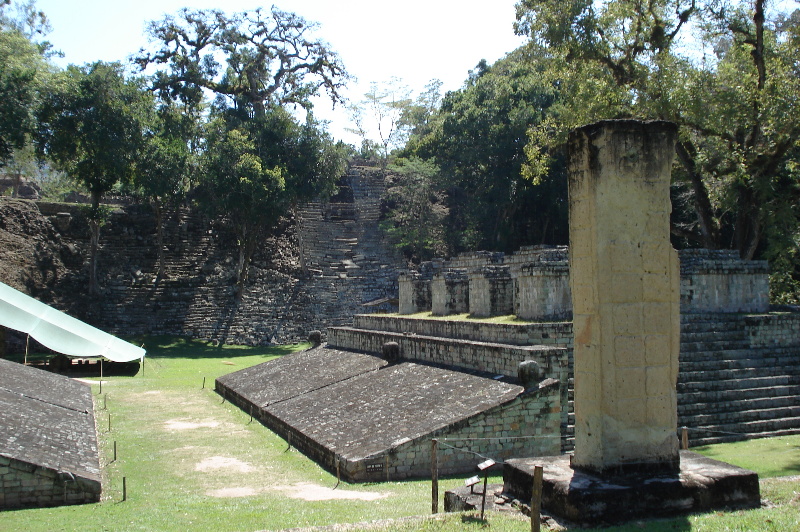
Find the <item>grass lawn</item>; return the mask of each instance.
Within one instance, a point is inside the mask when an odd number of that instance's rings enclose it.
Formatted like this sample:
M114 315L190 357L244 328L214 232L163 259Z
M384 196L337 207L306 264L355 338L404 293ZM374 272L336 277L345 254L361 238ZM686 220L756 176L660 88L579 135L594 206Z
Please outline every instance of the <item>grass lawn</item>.
M167 338L146 338L148 354L143 371L133 377L109 377L103 382L103 396L96 395L96 416L105 478L103 500L99 504L2 512L0 530L39 531L68 530L243 531L266 530L376 521L353 529L454 531L465 530L530 531L529 521L519 516L490 513L484 523L469 513L420 518L430 513L430 481L411 481L337 486L336 477L324 471L277 436L213 392L214 378L297 350L305 345L270 348L216 347L197 341ZM706 514L656 522L634 523L620 530L800 530L800 482L767 477L798 474L800 463L800 436L697 448L702 453L754 469L762 475L762 498L769 500L774 507L748 511ZM440 492L463 483L462 477L440 481ZM122 477L126 477L127 501L122 501ZM114 441L117 448L117 460L112 462ZM489 482L502 482L498 475Z

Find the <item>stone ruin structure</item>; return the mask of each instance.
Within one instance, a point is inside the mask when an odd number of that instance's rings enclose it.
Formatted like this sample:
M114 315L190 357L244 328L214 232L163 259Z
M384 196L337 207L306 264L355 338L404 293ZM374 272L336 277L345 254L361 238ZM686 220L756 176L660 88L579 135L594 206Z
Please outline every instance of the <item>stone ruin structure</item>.
M568 246L529 246L509 255L499 252L467 252L448 260L436 260L423 263L416 269L402 272L399 277L399 314L430 312L436 316L467 314L477 317L513 315L522 320L539 321L572 320L572 301L569 270L570 265ZM736 250L685 249L678 252L680 263L680 310L682 314L744 313L749 314L766 313L769 309L769 269L766 261L740 259Z
M507 491L530 494L533 463L545 466L543 506L559 515L580 522L612 522L640 517L706 510L734 505L756 507L761 504L757 474L685 451L679 452L677 433L677 393L680 329L678 256L669 241L669 185L677 126L666 122L602 121L571 132L569 146L571 284L573 299L575 444L574 455L508 460L505 473Z
M53 506L99 502L101 493L101 475L95 428L95 421L90 387L65 377L5 360L0 358L0 509Z

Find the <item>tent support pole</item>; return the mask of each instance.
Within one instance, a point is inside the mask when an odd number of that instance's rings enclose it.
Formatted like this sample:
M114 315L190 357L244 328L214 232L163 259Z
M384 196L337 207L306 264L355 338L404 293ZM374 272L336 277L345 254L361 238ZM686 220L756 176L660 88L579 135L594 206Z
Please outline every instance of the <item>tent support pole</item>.
M100 385L99 394L102 394L102 390L103 372L103 357L100 357Z

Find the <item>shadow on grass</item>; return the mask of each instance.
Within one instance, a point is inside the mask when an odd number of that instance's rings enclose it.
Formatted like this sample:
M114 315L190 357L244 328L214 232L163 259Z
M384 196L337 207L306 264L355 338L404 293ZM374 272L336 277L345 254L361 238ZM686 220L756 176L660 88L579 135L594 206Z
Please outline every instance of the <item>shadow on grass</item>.
M242 346L238 345L217 345L212 342L197 339L167 336L148 336L134 339L130 341L138 346L143 344L149 358L184 358L191 359L214 358L233 358L247 356L268 356L273 357L288 354L297 350L299 345Z

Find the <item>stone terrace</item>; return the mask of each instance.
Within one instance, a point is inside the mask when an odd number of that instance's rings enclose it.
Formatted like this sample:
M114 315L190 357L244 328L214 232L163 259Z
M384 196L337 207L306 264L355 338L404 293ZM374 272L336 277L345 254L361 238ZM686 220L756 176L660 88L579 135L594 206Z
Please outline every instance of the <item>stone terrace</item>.
M90 503L100 501L101 481L91 392L90 387L61 376L0 359L0 508L10 508Z
M503 458L546 452L558 452L560 440L545 436L557 433L561 421L559 384L554 379L546 379L527 390L510 379L491 374L462 371L437 365L406 362L391 364L377 356L329 347L320 347L287 356L216 379L216 388L219 393L244 409L324 467L351 481L379 481L425 476L430 472L430 438L459 439L440 452L439 467L442 474L473 471L476 458L472 452L480 452ZM502 439L467 444L462 441L482 437L489 433Z

